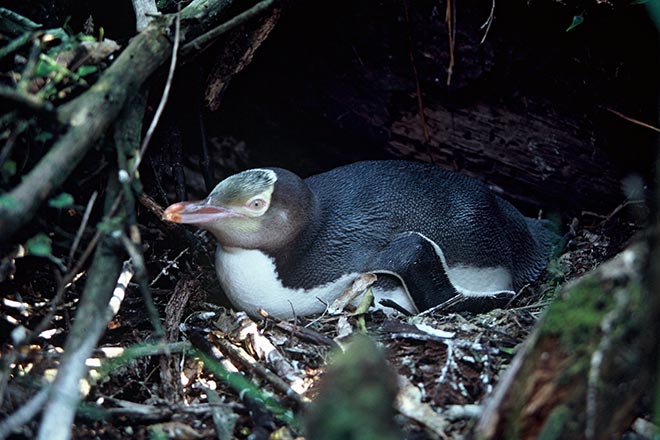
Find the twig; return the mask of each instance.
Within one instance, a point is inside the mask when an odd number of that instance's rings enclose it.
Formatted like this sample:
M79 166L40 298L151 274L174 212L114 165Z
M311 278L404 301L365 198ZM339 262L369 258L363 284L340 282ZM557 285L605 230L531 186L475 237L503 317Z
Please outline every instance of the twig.
M37 32L34 36L32 47L26 64L21 74L21 78L16 86L17 90L27 93L28 87L32 80L37 69L39 57L41 53L41 44L39 40L41 33Z
M256 374L270 382L273 387L295 401L300 405L304 405L309 403L308 399L292 389L284 380L266 368L241 348L235 346L230 342L223 338L215 338L213 342L217 343L226 354L240 363L245 367L255 372Z
M36 113L45 114L52 114L54 110L53 106L49 101L45 101L35 95L26 92L22 92L16 89L9 87L0 85L0 99L7 100L20 107Z
M287 423L295 423L295 420L278 400L271 396L266 395L263 391L252 383L247 377L240 373L227 370L222 363L222 353L215 347L210 344L208 340L196 331L190 331L187 334L193 346L197 348L194 352L201 358L204 363L205 368L212 372L217 378L223 381L237 393L246 406L250 406L256 404L263 407L276 414L276 416Z
M280 320L271 316L270 319L276 320L275 326L299 338L313 343L326 345L338 349L339 347L336 341L316 331L309 328L297 326L285 321Z
M146 271L144 263L144 259L140 248L128 238L129 237L122 231L121 241L129 256L134 269L142 297L151 323L154 330L154 335L157 339L163 337L165 333L160 322L160 318L148 285L147 286Z
M98 195L98 191L94 191L88 202L79 227L70 250L68 257L68 264L70 264L73 258L78 247L84 231L86 227L89 220L90 215L95 202Z
M140 164L159 121L168 99L171 86L177 61L178 52L180 41L180 31L181 13L177 13L175 23L175 32L171 58L168 74L161 98L159 104L141 145L139 153L135 160L134 166L130 173L131 179L133 178Z
M187 252L188 252L189 248L187 247L178 254L173 260L169 261L167 265L161 269L161 270L157 276L153 279L149 285L151 287L153 287L158 280L159 280L162 275L166 274L169 269L174 266L179 259Z
M203 94L201 86L203 83L203 71L201 70L201 66L197 66L195 73L198 79L197 83L199 88L195 93L196 99L196 116L201 155L200 156L200 166L207 192L211 192L217 182L213 179L213 174L211 170L211 160L209 152L204 119L203 110L204 105L203 100Z
M454 347L450 340L442 340L447 349L445 363L441 369L440 376L437 378L436 383L441 384L444 382L447 376L450 372L451 367L455 367L456 366L454 358Z
M486 39L492 24L494 22L495 4L496 0L492 0L491 10L489 16L482 26L481 25L481 29L485 29L484 35L483 36L480 42L480 45L484 43Z
M449 64L447 70L448 75L446 85L449 86L451 82L455 60L454 56L455 42L455 24L456 19L455 14L455 5L452 4L452 0L447 0L446 9L446 20L448 33L449 45L449 53L450 57Z
M190 56L194 53L200 53L218 38L227 32L245 23L254 17L259 15L274 4L276 0L263 0L247 10L239 14L233 18L211 30L201 35L183 46L181 52L182 56L186 58Z
M660 133L660 128L654 126L650 124L646 123L625 115L617 111L610 108L606 108L606 110L620 117L625 120Z
M216 431L218 440L222 440L235 438L233 434L237 422L239 418L238 414L232 411L220 396L215 389L205 389L208 401L213 405L211 408L212 417Z
M521 311L533 309L538 309L545 308L553 302L549 300L548 301L544 301L536 303L518 307L514 307L506 310L517 311Z
M418 107L418 111L423 132L424 140L427 145L430 139L430 136L424 113L424 107L421 86L414 56L414 50L412 37L411 24L409 12L408 0L403 0L405 17L408 28L409 58L414 77L416 88L416 94ZM430 150L427 150L431 163L433 159L430 153Z
M156 202L152 197L147 194L142 193L138 198L138 201L146 208L154 214L157 218L162 219L163 217L164 211L163 207Z
M239 331L239 340L248 342L259 358L263 359L281 376L285 378L289 381L291 390L296 393L303 393L306 389L305 384L298 371L293 366L275 347L270 340L261 334L256 323L252 320L243 311L236 314L237 320L241 327ZM300 396L288 396L292 397L298 401ZM289 391L284 390L288 395Z
M9 55L13 53L29 42L33 37L32 33L26 32L11 41L5 46L0 49L0 60Z
M448 419L453 421L461 419L477 419L481 414L483 409L482 405L476 404L468 404L460 405L456 404L454 405L449 405L442 411L442 415L443 415Z
M599 225L602 226L609 222L616 214L626 207L630 205L639 204L643 204L646 202L643 200L626 200L620 204L616 207L607 215L602 215L594 212L588 211L582 211L581 214L584 215L590 215L599 218L603 219Z
M14 368L17 357L17 354L22 346L20 347L16 346L10 351L6 354L3 355L2 363L1 361L0 364L1 368L0 373L0 407L4 407L4 402L5 394L10 377L10 371Z
M132 421L151 422L151 423L162 420L171 420L173 414L189 414L199 416L205 416L219 408L223 408L235 406L239 406L239 404L225 402L218 404L219 403L210 402L211 398L209 398L209 403L181 404L176 404L165 407L162 406L141 404L120 399L113 397L106 397L104 400L109 403L116 405L118 408L105 408L104 411L108 414L114 417L125 417Z
M11 132L11 133L5 144L0 152L0 166L5 162L12 152L14 147L16 144L16 140L21 133L29 126L29 122L25 121L19 121Z
M465 301L466 297L462 294L459 293L451 298L442 303L437 305L418 314L418 317L427 316L435 312L442 312L454 306L459 304L464 301Z

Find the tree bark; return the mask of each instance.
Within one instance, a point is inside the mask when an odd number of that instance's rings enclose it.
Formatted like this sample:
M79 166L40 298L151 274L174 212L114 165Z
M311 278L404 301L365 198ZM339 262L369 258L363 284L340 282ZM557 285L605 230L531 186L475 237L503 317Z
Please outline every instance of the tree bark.
M648 244L640 241L588 275L565 287L514 359L489 400L473 434L473 438L484 439L509 438L534 439L584 438L592 440L618 437L629 428L635 416L635 406L641 396L650 389L657 366L657 316L649 314L650 297L654 295L644 286L642 276L648 260Z

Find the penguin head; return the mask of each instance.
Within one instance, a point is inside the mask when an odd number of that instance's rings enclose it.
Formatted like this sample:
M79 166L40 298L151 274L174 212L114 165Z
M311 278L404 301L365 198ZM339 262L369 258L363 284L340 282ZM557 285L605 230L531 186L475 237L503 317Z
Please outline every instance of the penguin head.
M311 217L314 203L314 195L302 178L286 170L274 168L275 169L251 169L231 176L220 182L205 199L197 201L186 201L173 204L166 209L163 216L165 220L198 226L211 232L222 247L235 248L273 250L294 239L306 225Z

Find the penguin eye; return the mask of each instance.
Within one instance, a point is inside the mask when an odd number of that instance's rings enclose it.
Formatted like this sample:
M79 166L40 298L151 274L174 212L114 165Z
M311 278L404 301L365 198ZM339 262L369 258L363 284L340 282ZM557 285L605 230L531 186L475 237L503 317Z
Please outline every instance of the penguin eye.
M266 205L266 201L262 199L258 198L250 201L249 201L247 206L249 209L257 211L263 209Z

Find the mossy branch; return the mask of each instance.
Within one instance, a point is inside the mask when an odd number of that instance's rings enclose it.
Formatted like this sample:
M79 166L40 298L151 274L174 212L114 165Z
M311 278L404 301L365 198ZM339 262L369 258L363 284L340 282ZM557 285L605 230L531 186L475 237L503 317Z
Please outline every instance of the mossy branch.
M68 128L36 166L27 174L19 185L0 198L0 241L6 241L35 215L36 211L52 192L64 182L84 156L116 119L129 97L133 95L169 57L172 51L171 26L174 20L170 17L155 18L146 29L135 37L117 59L88 91L57 109L58 120ZM227 0L196 0L181 11L181 42L185 43L221 24L216 21L228 4Z
M473 437L480 439L505 438L614 438L629 427L634 415L633 409L635 404L651 383L650 371L656 359L648 359L649 341L654 342L656 333L652 331L645 337L640 337L643 329L655 327L650 320L644 317L648 303L648 292L643 285L642 274L648 258L648 244L643 242L636 244L577 281L566 286L512 362L486 405Z

